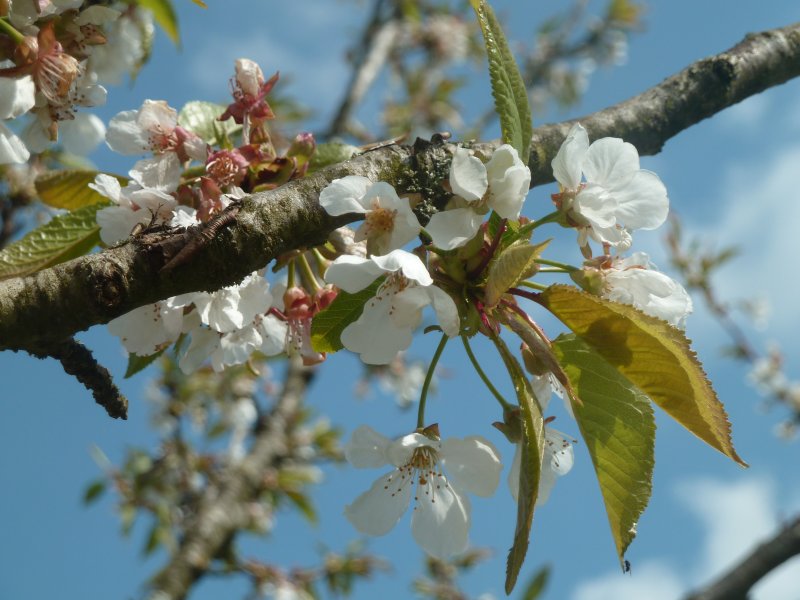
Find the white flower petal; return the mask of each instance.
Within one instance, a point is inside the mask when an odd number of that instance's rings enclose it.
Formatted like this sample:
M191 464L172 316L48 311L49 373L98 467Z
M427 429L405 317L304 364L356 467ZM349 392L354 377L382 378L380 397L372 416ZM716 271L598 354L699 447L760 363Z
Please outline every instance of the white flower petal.
M133 209L123 206L110 206L100 209L96 214L96 221L100 227L100 238L107 246L128 238L136 225L148 223L152 218L150 213L145 210L134 211Z
M637 150L633 145L618 138L607 137L597 140L589 147L583 167L584 173L588 181L599 184L611 190L615 188L623 182L633 173L639 170L639 159Z
M111 334L120 338L123 345L127 351L142 356L147 356L153 354L164 344L175 340L180 333L182 316L182 310L169 308L165 302L142 306L113 320L108 323L108 329Z
M616 199L610 195L606 189L598 185L590 183L576 195L572 209L582 217L594 228L605 228L614 227L617 223L616 219L617 203Z
M33 79L29 74L19 78L4 77L0 76L0 120L11 119L17 118L31 110L35 104L35 85Z
M489 205L500 217L515 220L519 218L521 208L530 188L531 174L529 168L520 159L516 150L508 144L504 144L497 149L486 166L491 194Z
M556 179L564 189L576 189L580 185L582 168L589 148L589 139L586 130L579 124L574 124L551 164Z
M391 443L390 439L377 432L369 426L360 425L353 433L351 438L344 447L344 451L345 457L350 464L357 468L376 468L387 464L386 450Z
M269 285L265 278L256 271L243 280L238 286L240 295L239 309L242 314L243 323L248 323L252 322L256 315L264 313L270 308L272 301L272 296L269 290Z
M213 293L198 294L194 301L197 310L201 318L202 322L218 332L225 333L241 328L245 323L243 316L239 309L240 295L238 288L224 288Z
M480 200L487 191L488 185L487 169L477 157L472 156L467 149L458 147L454 153L449 175L449 180L452 192L468 201Z
M179 366L182 372L186 374L190 374L196 371L205 361L210 356L218 349L221 337L219 333L210 329L203 327L199 327L191 331L191 340L188 347L179 361Z
M447 470L449 481L456 487L479 496L486 497L493 495L497 487L502 467L499 454L490 441L480 436L469 436L463 439L451 438L445 439L442 443L441 462Z
M669 203L666 187L656 174L645 170L639 170L631 175L625 182L624 186L614 190L614 196L618 202L617 219L627 227L633 229L643 229L648 230L657 228L665 222L669 211Z
M389 314L392 304L392 297L372 298L365 306L361 316L354 322L345 327L340 338L344 347L351 351L359 354L362 361L368 364L389 364L399 352L408 348L412 340L412 330L397 326Z
M434 245L444 250L451 250L462 246L475 237L478 232L484 216L469 208L457 208L434 213L425 229L432 238Z
M420 485L417 491L417 504L412 519L412 532L415 540L428 554L441 559L446 559L462 552L467 548L470 523L470 506L468 498L457 493L443 477L433 476L428 485L424 486Z
M409 463L415 450L425 447L434 449L438 451L441 445L440 442L434 440L420 433L414 432L391 442L386 449L386 456L388 461L395 466L401 467Z
M94 114L86 113L78 113L74 119L61 122L59 129L59 140L68 152L78 155L84 156L90 153L103 141L106 131L103 121Z
M124 155L133 155L142 154L148 150L149 146L148 134L142 130L137 123L138 112L137 110L119 112L109 123L106 135L106 144L114 151Z
M413 331L420 325L422 318L422 309L431 302L431 298L427 291L428 288L424 288L419 286L413 286L405 289L395 294L392 303L393 309L390 313L390 317L397 326L403 328Z
M361 176L346 176L346 177L334 180L321 191L319 199L319 203L330 215L335 216L351 213L364 213L369 207L361 202L371 184L370 180Z
M384 256L374 256L371 260L385 272L394 272L401 271L406 278L424 286L432 285L433 281L426 267L420 258L416 255L400 249L397 249Z
M412 483L408 478L402 480L398 470L393 471L377 479L370 488L353 502L345 508L345 515L358 531L366 534L378 536L388 533L394 526L406 510L410 502Z
M30 154L23 141L0 121L0 164L21 164L28 161Z
M262 344L259 350L267 356L273 356L281 353L285 351L287 333L288 327L286 323L273 315L269 314L258 320L259 331L262 337Z
M151 158L138 161L129 172L130 177L143 188L153 189L164 192L174 192L180 182L181 169L180 160L174 152L168 152Z
M436 286L430 286L425 289L429 296L432 305L436 313L438 322L444 333L450 337L454 337L460 333L460 320L457 307L451 296Z
M341 255L328 268L325 274L325 282L335 285L347 293L355 293L367 287L385 271L370 259L351 255Z

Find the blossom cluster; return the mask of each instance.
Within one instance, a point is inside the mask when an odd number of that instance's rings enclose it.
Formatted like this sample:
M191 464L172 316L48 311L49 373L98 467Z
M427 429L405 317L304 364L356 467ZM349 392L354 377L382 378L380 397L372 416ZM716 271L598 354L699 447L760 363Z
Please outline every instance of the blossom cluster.
M100 82L119 83L124 74L134 72L144 59L146 51L144 37L153 29L151 12L123 2L109 6L77 0L40 0L36 2L17 1L6 3L8 7L0 34L10 42L0 46L0 164L25 163L32 152L41 153L58 139L69 152L86 154L102 141L105 130L103 122L95 115L76 112L77 107L99 106L106 102L106 90ZM18 119L28 114L24 128L15 132L4 122Z

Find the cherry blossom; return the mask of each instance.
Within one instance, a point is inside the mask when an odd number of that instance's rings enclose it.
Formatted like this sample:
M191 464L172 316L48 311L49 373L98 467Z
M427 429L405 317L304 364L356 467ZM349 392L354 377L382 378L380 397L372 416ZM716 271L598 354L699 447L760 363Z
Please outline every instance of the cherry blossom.
M590 145L587 131L579 124L574 124L552 163L555 178L560 185L561 193L554 196L557 206L579 230L579 244L585 248L588 235L597 242L625 250L631 245L629 230L640 229L654 229L662 225L668 215L669 203L665 186L656 174L640 168L638 152L634 146L618 138L601 138ZM582 183L582 173L587 179Z
M438 429L435 425L393 441L363 424L357 429L345 447L345 457L355 468L376 468L391 464L394 469L376 480L370 489L345 508L345 516L362 533L378 536L386 534L392 529L411 503L412 488L416 488L414 495L415 505L412 518L412 534L419 545L432 556L444 559L464 551L467 547L470 522L470 504L465 491L485 498L491 496L496 489L502 467L499 454L490 441L478 436L469 436L463 439L451 438L440 441Z
M686 319L693 309L692 299L682 285L656 269L645 252L637 252L626 258L614 258L609 268L602 271L604 278L604 287L601 295L610 300L635 306L647 314L664 320L677 328L685 328Z
M450 186L456 196L446 210L434 214L426 228L437 247L448 250L462 246L476 235L485 215L491 208L501 217L515 220L519 218L522 205L529 190L531 176L529 168L520 159L515 148L505 143L495 151L486 166L466 148L457 148L454 154L449 177Z
M387 364L393 360L397 353L409 347L413 332L421 323L423 307L432 304L444 333L451 337L458 335L460 326L457 308L451 297L435 285L424 264L416 255L398 249L384 256L366 258L344 255L336 259L328 269L325 275L326 280L348 293L355 293L365 288L382 275L387 275L374 297L367 302L360 317L344 329L340 339L345 348L360 354L362 361L368 364Z
M13 119L29 111L35 105L35 85L31 76L27 75L19 78L4 77L0 76L0 164L8 164L13 163L20 164L26 162L30 155L23 141L2 123L3 120Z
M354 241L359 242L367 239L368 251L373 254L382 255L399 248L410 242L419 234L421 227L410 207L408 200L399 198L394 188L386 182L371 183L368 178L357 176L349 176L334 180L321 192L319 200L321 206L333 217L349 213L365 214L365 220L356 231Z
M143 306L114 319L108 323L108 331L119 338L128 352L141 356L151 355L177 339L181 332L183 321L183 308L173 306L166 301L156 303Z
M150 151L157 156L167 156L171 153L176 153L181 161L192 159L205 162L207 157L207 150L205 142L195 134L185 129L177 124L177 112L164 101L144 100L140 109L121 112L110 120L106 141L111 149L125 155L135 155Z

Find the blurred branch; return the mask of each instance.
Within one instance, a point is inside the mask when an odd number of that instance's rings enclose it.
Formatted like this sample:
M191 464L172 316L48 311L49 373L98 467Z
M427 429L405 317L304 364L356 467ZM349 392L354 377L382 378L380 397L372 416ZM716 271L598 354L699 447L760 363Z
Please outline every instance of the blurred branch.
M363 32L357 48L351 51L352 74L343 98L335 112L325 136L330 138L350 133L352 113L356 109L375 80L386 62L397 34L397 22L393 0L374 0L372 15Z
M333 179L355 174L396 185L401 193L410 176L427 176L426 161L413 161L415 148L395 145L373 151L271 191L255 194L244 201L234 222L186 264L163 276L161 269L195 234L175 233L146 235L105 251L45 269L29 277L11 279L0 284L0 349L39 348L146 304L191 291L212 290L234 283L288 250L322 243L332 230L355 219L354 215L332 218L318 205L318 193ZM698 62L646 92L624 102L580 119L593 138L616 135L636 145L642 155L658 153L669 138L741 100L800 75L800 23L752 35L730 50ZM536 128L529 162L535 186L554 180L550 164L574 121ZM476 150L489 154L500 144L496 141L475 145Z
M262 420L263 426L256 431L251 449L241 461L225 470L217 481L210 482L198 504L196 512L186 524L184 537L180 540L168 563L156 576L152 584L153 596L163 600L177 600L185 598L194 583L206 574L213 561L228 551L237 533L245 528L250 519L247 509L249 503L257 500L264 488L265 475L272 468L277 467L290 451L293 426L302 407L306 391L313 374L298 358L288 359L283 388L272 410Z
M754 585L776 568L791 558L800 554L800 516L781 529L775 536L759 545L748 555L719 578L706 587L689 594L684 600L745 600L749 597L748 593Z

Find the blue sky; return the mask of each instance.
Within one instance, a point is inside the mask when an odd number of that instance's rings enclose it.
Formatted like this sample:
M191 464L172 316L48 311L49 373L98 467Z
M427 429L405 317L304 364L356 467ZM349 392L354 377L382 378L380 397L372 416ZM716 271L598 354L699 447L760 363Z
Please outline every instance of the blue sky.
M545 598L578 600L671 599L716 574L800 508L800 481L796 465L797 446L776 439L773 430L781 411L763 412L742 366L719 357L726 338L698 302L686 329L731 417L737 449L752 468L744 471L659 414L653 501L639 524L639 535L629 551L633 574L621 575L588 455L579 443L574 471L559 481L549 502L537 513L524 577L546 562L555 569ZM86 510L80 498L87 482L99 474L89 452L95 444L117 461L129 446L153 446L157 437L148 429L148 407L142 395L147 373L122 383L132 403L128 422L110 421L83 389L53 362L5 352L0 357L4 393L0 394L0 471L5 476L0 502L0 599L77 598L133 598L166 557L161 553L143 561L140 552L146 528L137 525L130 539L121 538L111 495ZM728 110L669 141L660 155L642 161L665 180L674 209L691 232L721 245L740 244L744 254L719 273L719 288L729 299L768 297L773 315L758 339L778 342L786 354L788 375L799 378L796 299L800 291L793 259L800 254L800 199L795 177L800 159L800 83L792 82ZM133 87L111 88L108 105L97 112L106 121L119 111L138 107L144 98L164 98L175 108L192 99L225 100L234 59L244 55L259 61L266 73L280 68L290 90L319 113L311 125L324 123L348 79L343 55L367 14L358 3L312 0L290 3L210 2L208 11L178 0L184 40L179 53L159 34L153 60ZM728 1L652 2L645 15L646 31L631 38L626 65L595 74L580 107L534 117L537 122L579 116L628 98L700 58L732 46L747 33L787 24L799 17L796 0L776 0L733 12ZM379 473L338 467L329 469L317 495L322 524L314 528L292 515L280 513L273 537L265 542L251 537L244 542L245 555L303 565L314 563L320 546L340 550L356 535L340 513ZM439 421L445 436L486 435L510 464L511 448L488 424L498 418L494 403L453 343L442 362L456 376L442 381L429 409L429 421ZM392 436L414 427L415 415L399 412L388 398L353 399L358 364L353 356L337 355L324 367L309 400L312 406L348 430L364 422ZM492 549L493 557L467 578L472 595L487 592L502 598L505 552L511 541L515 508L503 487L492 500L474 499L472 543ZM412 541L407 518L388 535L370 542L369 549L395 563L393 572L358 588L355 597L407 598L410 579L420 570L421 553ZM125 358L119 344L100 327L82 337L117 377L124 372ZM800 563L797 559L764 583L756 598L779 600L795 599ZM508 1L494 4L512 18L511 37L528 38L541 14L539 9ZM242 584L210 579L196 588L193 599L235 597ZM484 107L489 95L485 74L476 72L463 105ZM635 242L665 267L659 231L639 234ZM527 199L526 214L540 216L549 204L550 188L537 188ZM101 167L125 171L131 164L103 149L93 157ZM487 346L475 346L504 389L508 387ZM413 356L427 358L434 352L430 341L419 338L410 349ZM556 405L557 427L574 436L578 430ZM563 243L563 261L580 261L575 246Z

